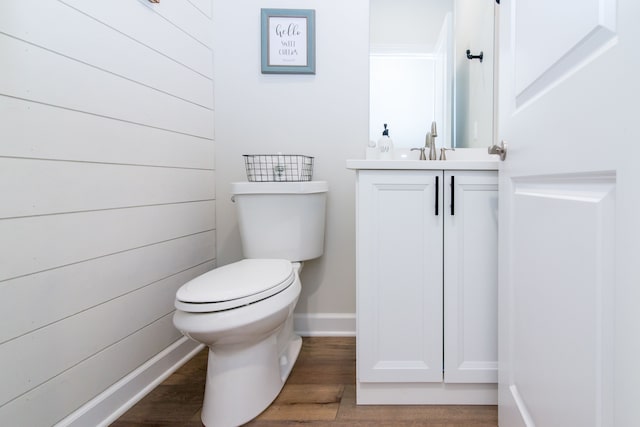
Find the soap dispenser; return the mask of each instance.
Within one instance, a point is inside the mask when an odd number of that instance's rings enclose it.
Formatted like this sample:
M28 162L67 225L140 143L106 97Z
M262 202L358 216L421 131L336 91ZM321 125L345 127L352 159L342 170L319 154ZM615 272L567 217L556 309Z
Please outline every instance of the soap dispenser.
M394 148L392 140L389 135L389 129L387 128L387 124L384 124L384 130L380 138L377 143L379 156L378 158L382 160L391 160L393 157L393 150Z

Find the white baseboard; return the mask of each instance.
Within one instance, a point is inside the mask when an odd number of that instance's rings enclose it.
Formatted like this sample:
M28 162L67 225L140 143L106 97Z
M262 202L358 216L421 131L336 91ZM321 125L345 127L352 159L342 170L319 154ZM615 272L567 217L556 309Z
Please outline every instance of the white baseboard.
M320 313L316 314L302 313L294 313L294 331L301 336L355 336L356 332L356 324L355 313Z
M153 389L200 351L205 346L183 337L154 357L58 423L55 427L107 426L114 421L134 405Z
M356 381L356 387L357 405L364 405L485 405L496 405L498 401L498 385L494 383L477 383L471 384L449 383L367 383Z

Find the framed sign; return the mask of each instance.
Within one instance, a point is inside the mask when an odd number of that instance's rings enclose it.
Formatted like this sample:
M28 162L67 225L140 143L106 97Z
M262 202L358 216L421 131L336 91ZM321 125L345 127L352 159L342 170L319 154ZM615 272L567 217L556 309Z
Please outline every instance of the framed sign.
M283 9L261 9L261 27L262 33L261 52L262 74L315 74L315 10Z

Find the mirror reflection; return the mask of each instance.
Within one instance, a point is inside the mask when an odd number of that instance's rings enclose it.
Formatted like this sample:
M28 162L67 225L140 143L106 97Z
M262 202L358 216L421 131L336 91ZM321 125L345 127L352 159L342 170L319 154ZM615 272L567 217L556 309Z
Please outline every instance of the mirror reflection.
M493 54L494 0L370 0L370 140L378 141L386 122L395 147L403 148L422 147L434 120L438 128L437 147L488 147L493 139ZM483 58L467 59L467 49L472 57L482 54Z

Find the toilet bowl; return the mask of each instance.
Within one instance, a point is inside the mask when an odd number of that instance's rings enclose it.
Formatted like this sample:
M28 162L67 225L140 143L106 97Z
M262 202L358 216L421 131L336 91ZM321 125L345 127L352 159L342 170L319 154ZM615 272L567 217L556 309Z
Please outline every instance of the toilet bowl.
M201 421L208 427L238 426L256 417L275 399L282 388L298 356L302 341L293 331L293 312L301 290L300 273L303 261L321 256L323 252L325 200L328 187L325 182L313 182L305 183L235 183L231 188L238 206L239 222L244 254L249 258L212 270L185 283L176 293L174 324L183 334L209 347L207 374Z
M206 426L236 426L249 421L265 409L277 396L289 374L301 347L301 339L293 334L291 317L301 289L298 273L300 264L282 260L266 260L246 259L209 272L184 285L177 293L174 325L185 335L210 347L206 386L202 412L202 420Z

